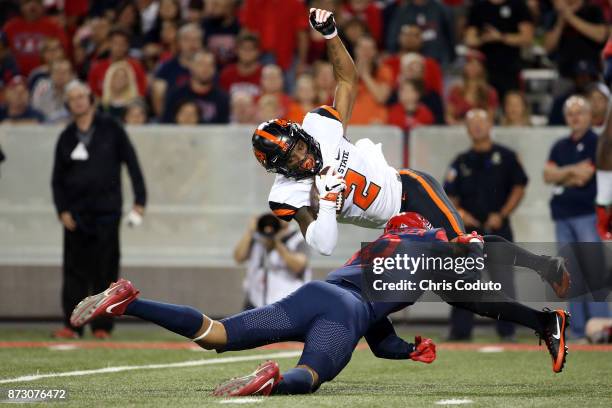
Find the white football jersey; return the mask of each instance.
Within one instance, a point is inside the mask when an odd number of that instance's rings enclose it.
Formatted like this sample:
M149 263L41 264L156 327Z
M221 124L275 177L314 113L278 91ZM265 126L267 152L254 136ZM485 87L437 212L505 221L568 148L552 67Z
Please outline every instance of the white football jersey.
M306 114L302 125L303 129L319 143L323 161L323 168L330 166L344 177L347 187L344 193L344 203L341 211L337 218L339 223L347 223L369 228L383 228L390 217L398 213L400 209L402 188L398 172L387 164L379 145L376 145L368 139L363 139L353 144L343 137L343 127L336 110L328 106L322 106ZM281 175L277 175L269 196L269 204L275 215L287 221L292 219L298 209L305 206L310 206L310 193L315 179L294 180Z

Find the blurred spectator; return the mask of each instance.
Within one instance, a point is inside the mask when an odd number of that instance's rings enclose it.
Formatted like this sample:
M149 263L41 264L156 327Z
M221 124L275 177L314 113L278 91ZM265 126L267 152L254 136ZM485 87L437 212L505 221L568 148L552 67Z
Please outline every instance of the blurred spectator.
M255 117L258 123L273 119L274 118L283 118L286 114L286 112L281 104L279 100L275 95L269 94L265 94L260 97L257 101L256 108L256 113Z
M110 54L110 44L109 35L111 28L111 24L110 20L104 17L93 17L88 24L82 26L78 29L73 38L73 46L75 67L81 78L86 78L91 67L96 61L108 58Z
M0 123L25 124L40 122L44 121L44 115L39 111L33 108L29 102L29 93L26 82L23 76L17 76L13 77L8 83L5 90L5 104L0 106Z
M6 85L10 80L13 76L19 75L19 68L17 64L16 60L12 53L8 47L6 36L3 31L0 31L0 91L3 90ZM0 94L0 101L2 101L2 97Z
M382 12L381 8L376 2L368 0L347 0L342 6L339 13L336 13L336 21L341 27L344 21L350 18L357 18L365 22L367 26L369 34L376 40L377 45L383 45L382 30Z
M544 39L544 46L547 52L556 54L557 67L561 76L567 78L572 77L575 61L582 60L594 65L599 73L601 70L600 53L608 37L608 28L600 8L583 0L553 0L555 11L547 23L547 32Z
M201 116L199 122L204 124L221 123L228 123L229 119L229 99L227 94L216 85L214 81L216 72L215 58L212 53L205 51L197 51L193 57L189 65L190 73L190 79L188 83L174 89L167 94L164 106L164 111L162 119L162 123L173 123L175 119L178 107L181 102L188 100L195 102L197 105Z
M586 60L576 61L574 65L572 80L568 90L554 98L548 120L548 125L565 125L565 121L564 106L567 99L574 94L586 95L589 88L592 84L597 83L599 77L599 73L596 65Z
M393 105L389 109L388 122L386 123L400 127L404 132L408 133L416 127L424 125L430 125L435 123L435 119L430 109L420 101L423 90L423 85L420 81L407 79L400 82L398 96L399 102Z
M499 96L503 98L507 91L519 89L519 75L522 67L520 52L522 47L528 47L533 45L534 37L534 28L530 13L524 0L486 0L475 3L470 7L465 36L465 42L468 47L477 48L485 55L485 65L488 75L489 83L496 89Z
M134 0L123 0L115 9L116 14L115 17L115 27L127 33L128 45L129 43L128 51L132 49L132 55L136 57L140 57L140 49L143 44L143 39L141 23L139 12Z
M250 93L241 91L237 91L231 94L231 113L230 122L237 124L253 124L257 122L256 117L256 112L257 108L255 102L255 97Z
M240 28L237 17L236 0L208 0L208 14L202 22L202 27L205 34L205 42L206 48L215 54L219 66L223 66L231 62L235 59L235 51L237 38Z
M333 67L331 63L327 61L318 61L313 64L313 71L315 86L318 92L317 103L323 105L323 104L332 106L335 94L336 82L333 70Z
M345 46L350 54L353 55L358 41L362 36L370 35L367 27L366 23L360 19L353 17L344 22L343 25L339 26L340 32Z
M442 71L438 62L432 58L424 56L421 53L423 41L421 28L417 25L412 25L406 24L401 27L398 41L399 49L397 53L385 58L384 63L392 69L395 83L397 83L398 76L400 71L400 62L403 55L410 53L415 53L422 55L424 60L424 70L423 74L424 88L427 92L432 91L442 95L443 87Z
M136 80L139 95L144 96L146 91L146 74L140 62L134 58L128 57L129 43L129 34L125 31L121 29L113 29L110 34L110 54L109 58L99 61L94 64L89 72L88 81L90 87L96 96L101 96L103 91L103 86L107 72L112 63L125 62L129 64L133 70Z
M126 108L130 103L139 98L138 87L135 73L131 65L126 61L118 61L111 64L106 73L104 78L102 95L101 100L101 109L119 121L124 117Z
M253 219L242 237L234 249L234 259L239 265L247 261L247 272L243 286L245 293L245 299L244 310L263 306L277 301L287 296L311 279L311 271L308 265L308 251L307 246L299 230L290 227L290 224L277 218L272 213L267 213Z
M558 140L553 146L544 169L544 182L553 185L553 193L550 203L551 212L555 225L556 240L559 245L575 242L601 242L596 228L595 199L597 189L594 166L598 137L591 128L591 108L589 103L583 96L572 96L564 103L564 113L571 132L569 136ZM572 324L570 328L575 337L584 338L586 320L590 317L607 317L607 303L579 301L569 302L569 310L572 315ZM573 291L577 291L583 285L581 277L575 274L572 278ZM570 267L570 272L576 270Z
M6 160L6 157L0 146L0 164Z
M604 125L610 98L610 90L606 85L600 82L592 85L588 89L586 95L591 106L592 114L592 126L598 127Z
M140 16L142 33L148 33L152 29L155 24L159 11L159 1L155 0L137 0L136 4L139 10L139 14Z
M14 17L9 20L3 28L8 40L8 43L16 59L22 75L27 77L33 69L41 64L40 55L40 48L45 37L51 37L59 39L66 53L69 45L65 32L49 17L44 16L44 9L42 0L22 0L20 6L21 16Z
M188 23L200 24L205 16L204 9L205 3L204 5L204 0L189 0L185 13L183 20Z
M51 123L64 122L69 118L69 114L65 106L65 87L74 77L74 75L70 61L66 59L53 60L50 64L50 78L41 79L37 81L32 91L31 101L32 107L43 113L46 119L45 121Z
M119 228L122 210L121 167L125 163L129 173L135 198L132 212L142 217L146 200L146 192L144 180L135 151L123 127L117 122L103 114L96 113L91 92L85 84L78 81L73 81L67 85L66 93L68 108L74 120L61 133L56 144L52 180L53 199L59 220L63 226L64 238L62 303L64 315L64 327L53 334L59 338L74 338L83 334L83 328L71 327L69 319L72 311L78 302L90 293L97 293L118 279L120 259ZM113 327L112 319L100 318L91 322L94 336L101 339L108 338Z
M351 117L350 124L384 124L387 120L387 109L385 105L391 94L393 86L393 78L391 69L387 66L383 64L379 64L377 60L378 52L375 40L369 36L363 36L357 42L355 50L355 63L359 77L356 100L355 100Z
M519 91L510 91L505 94L503 105L503 115L500 124L503 126L531 126L531 116L529 107L523 93Z
M494 118L499 102L497 92L491 87L487 81L485 68L483 63L485 58L483 54L478 51L473 50L468 53L463 69L461 82L453 85L449 88L446 104L446 123L450 125L461 124L464 120L465 116L469 110L476 108L487 110L489 118Z
M41 56L41 65L40 65L31 71L28 77L28 85L30 90L33 90L38 80L45 78L49 78L50 65L53 61L65 59L66 57L60 41L56 38L46 37L42 43L40 52Z
M296 72L301 73L306 63L309 24L308 19L308 11L301 0L244 0L240 12L240 22L243 28L259 35L262 50L265 54L264 59L265 64L273 61L284 70L288 70L291 66L297 53L297 63ZM278 23L281 18L282 24Z
M402 56L400 62L400 72L398 76L398 81L400 83L406 80L415 80L424 85L425 61L422 55L415 53L408 53L403 55ZM444 123L444 109L441 97L437 92L423 88L421 98L421 102L426 105L433 114L435 119L435 123L441 124ZM396 97L391 99L395 101Z
M148 121L147 109L146 105L142 99L136 99L126 106L123 122L128 125L142 125L147 123Z
M169 22L178 25L181 21L180 5L178 0L161 0L159 3L159 10L157 16L151 29L145 32L145 41L148 42L160 43L162 38L162 32L164 24Z
M509 218L518 206L523 198L528 180L527 176L517 157L515 152L506 147L493 142L490 135L493 124L493 118L484 109L471 109L466 116L466 128L471 141L471 146L469 150L458 155L451 164L446 177L444 189L457 208L462 217L467 231L476 230L480 235L495 234L513 242L513 233ZM473 326L473 314L463 309L452 308L449 340L470 340ZM501 283L504 292L509 298L514 298L514 288L513 275L506 269L498 269L490 265L487 269L493 281ZM513 340L515 330L513 324L503 321L497 321L497 331L502 340Z
M203 33L199 26L194 24L188 24L180 28L178 35L178 54L173 58L160 65L155 75L155 79L152 85L151 95L153 111L156 116L161 116L163 111L164 102L168 86L177 87L183 86L189 82L190 76L189 65L195 54L202 49Z
M248 92L255 96L260 93L259 85L261 81L262 66L259 62L260 49L259 51L259 41L257 37L248 33L243 33L237 37L236 52L238 58L236 63L226 65L221 71L219 79L219 83L222 89L231 94L237 91Z
M317 102L318 93L313 78L310 74L301 74L296 81L296 86L293 97L293 101L290 104L288 112L285 116L285 119L301 124L306 114L312 110L318 105Z
M189 100L185 100L176 108L176 112L175 116L174 121L177 125L195 125L199 124L201 115L200 111L196 102Z
M385 41L387 50L395 53L398 49L398 40L401 27L405 25L417 25L422 28L423 44L422 54L434 58L444 67L450 65L454 59L455 55L455 49L454 26L448 8L440 2L436 0L411 0L405 2L396 8L390 21Z
M284 92L283 73L279 65L269 64L264 66L262 70L260 87L261 89L261 95L270 95L275 97L278 101L279 108L281 109L281 114L274 117L284 117L288 111L291 100L289 96Z

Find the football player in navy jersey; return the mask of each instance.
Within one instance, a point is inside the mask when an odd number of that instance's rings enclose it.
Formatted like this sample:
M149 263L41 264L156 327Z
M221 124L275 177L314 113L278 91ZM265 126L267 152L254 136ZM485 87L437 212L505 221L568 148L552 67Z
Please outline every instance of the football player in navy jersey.
M214 395L231 396L312 393L322 384L335 378L348 363L360 339L364 337L375 356L386 359L411 360L430 363L436 359L435 346L431 339L416 337L414 343L405 342L396 333L387 315L411 305L421 293L416 294L414 298L396 301L370 301L364 294L362 275L365 265L375 256L391 257L399 253L414 255L413 243L444 244L448 242L444 230L432 228L428 221L417 213L402 213L390 219L382 236L354 256L342 267L330 273L325 281L313 281L306 284L284 299L264 307L249 310L218 321L212 319L191 307L163 303L138 298L139 291L128 281L123 279L113 284L104 292L84 299L74 310L71 319L73 325L80 326L99 316L131 315L152 322L192 340L205 349L213 349L219 352L251 349L267 344L288 341L304 342L303 352L296 366L281 375L277 364L271 361L263 363L252 374L224 382L215 389ZM567 349L565 345L565 332L569 322L569 315L561 310L539 312L504 298L501 293L495 302L452 302L452 296L441 295L447 302L488 317L512 321L533 329L545 342L552 357L554 372L560 372L564 366ZM407 276L415 282L423 277L419 269L414 275ZM474 246L465 244L469 251L481 251L479 243ZM458 279L465 276L451 273L446 278ZM478 236L472 236L472 240L480 241ZM436 256L433 249L427 254Z

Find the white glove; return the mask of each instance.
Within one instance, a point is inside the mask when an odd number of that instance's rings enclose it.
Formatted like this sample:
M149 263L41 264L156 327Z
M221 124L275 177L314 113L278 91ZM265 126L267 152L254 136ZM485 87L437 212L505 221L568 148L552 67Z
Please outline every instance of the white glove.
M312 28L317 31L323 35L325 39L331 39L337 35L337 30L334 17L332 12L325 10L321 9L311 8L309 13L309 21Z
M324 175L320 174L316 176L316 186L319 193L319 199L329 201L336 203L340 194L346 189L346 183L342 176L338 173L330 166Z

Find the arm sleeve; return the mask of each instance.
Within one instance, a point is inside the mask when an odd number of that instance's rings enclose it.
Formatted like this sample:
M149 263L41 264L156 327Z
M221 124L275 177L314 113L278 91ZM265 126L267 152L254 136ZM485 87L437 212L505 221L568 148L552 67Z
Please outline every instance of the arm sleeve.
M135 198L134 203L144 207L146 204L146 190L144 178L139 164L135 149L130 141L128 136L123 127L117 124L119 137L120 155L123 162L125 162L129 173Z
M64 163L60 153L61 152L60 145L63 138L60 134L55 150L51 184L54 203L58 214L67 210L66 196L65 194L63 182L65 170L65 163Z
M406 342L397 335L392 324L388 318L386 318L372 325L365 335L366 340L371 350L376 357L387 359L409 359L411 354L414 350L414 344Z
M336 218L336 203L325 200L319 200L319 210L317 219L308 226L305 237L307 243L313 248L323 255L329 256L333 251L337 243L338 229Z

